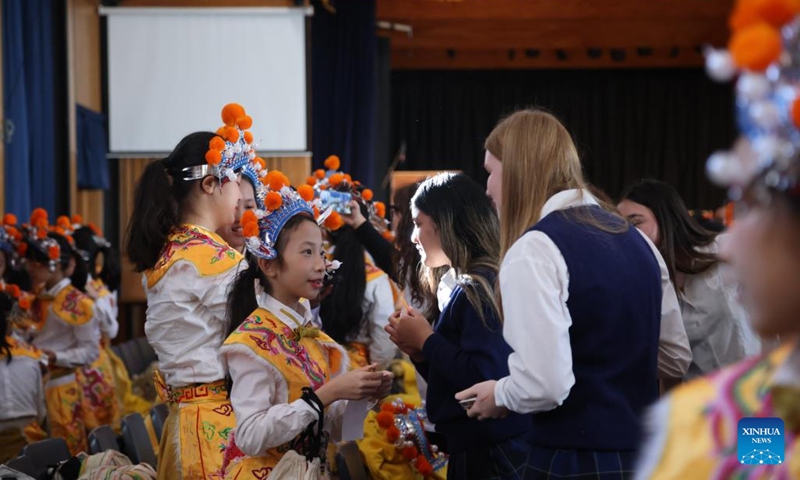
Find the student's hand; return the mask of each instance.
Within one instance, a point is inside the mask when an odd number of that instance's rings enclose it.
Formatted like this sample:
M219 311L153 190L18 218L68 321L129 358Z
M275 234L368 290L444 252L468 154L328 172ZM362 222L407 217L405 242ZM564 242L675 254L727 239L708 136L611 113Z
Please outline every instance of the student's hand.
M351 200L348 204L349 209L350 207L351 213L349 214L341 214L341 217L344 223L355 229L359 228L362 224L366 222L366 218L362 215L359 204L356 200Z
M490 380L475 385L466 390L459 392L455 395L456 400L463 400L474 397L475 401L473 405L467 412L468 416L479 420L496 419L504 418L509 414L509 410L504 407L497 406L495 402L495 387L498 381Z
M360 400L377 396L384 383L383 372L377 371L377 364L373 364L368 366L359 368L346 373L335 378L326 383L315 392L326 407L337 400L343 399L352 400Z
M426 340L434 333L432 328L426 317L411 307L407 307L394 313L389 319L389 324L385 329L389 334L392 341L402 350L407 353L412 352L421 352L423 346Z
M50 350L44 350L44 349L40 351L47 357L49 365L54 365L57 359L55 352L54 352Z
M370 400L380 400L388 396L391 392L392 387L394 378L394 374L389 371L383 371L382 374L383 375L381 380L382 382L376 393Z

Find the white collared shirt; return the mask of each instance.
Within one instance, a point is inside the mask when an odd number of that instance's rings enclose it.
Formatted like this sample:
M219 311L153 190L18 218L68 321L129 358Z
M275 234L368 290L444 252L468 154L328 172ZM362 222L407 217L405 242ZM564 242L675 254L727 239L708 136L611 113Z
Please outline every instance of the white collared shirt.
M54 352L56 356L55 365L66 368L74 368L88 365L98 358L99 352L100 332L96 315L83 325L72 325L64 321L53 312L52 304L47 312L47 318L41 331L34 333L31 343L41 350L48 350ZM65 278L43 293L54 297L71 284L70 279Z
M234 267L222 274L214 276L201 276L194 265L189 260L177 260L152 288L147 288L147 279L143 274L143 286L147 295L147 305L145 331L148 341L158 356L159 368L167 384L174 387L213 382L225 378L226 373L219 356L219 348L226 337L228 324L226 320L227 293L238 269Z
M504 317L503 336L514 351L509 357L510 375L498 381L495 390L496 403L515 412L528 413L552 410L563 403L575 382L569 333L571 318L567 303L568 298L569 274L565 260L554 242L544 232L532 231L525 234L515 242L504 257L499 273ZM664 261L656 247L643 235L658 262L661 273L662 295L661 326L659 343L658 366L660 376L681 378L691 362L691 352L681 316L679 304ZM565 190L551 197L543 206L541 219L555 211L586 205L598 205L590 193L577 190Z
M679 296L683 319L693 354L693 359L685 378L690 379L706 374L760 352L761 348L760 340L751 327L747 313L738 300L738 286L724 270L729 266L719 263L707 271L696 275L686 275L683 290ZM719 242L725 242L725 235L720 235L704 252L717 254Z
M221 349L221 354L233 380L230 398L237 421L235 440L238 448L247 455L253 456L262 455L269 449L285 444L293 439L319 416L302 398L288 404L289 393L288 385L282 373L243 345L224 345ZM292 309L262 291L257 294L258 305L271 313L292 329L300 325L314 325L313 316L307 303L302 301L299 312ZM341 436L341 420L347 401L339 400L330 405L325 412L325 429L335 440ZM345 368L339 372L331 372L333 378L345 372Z

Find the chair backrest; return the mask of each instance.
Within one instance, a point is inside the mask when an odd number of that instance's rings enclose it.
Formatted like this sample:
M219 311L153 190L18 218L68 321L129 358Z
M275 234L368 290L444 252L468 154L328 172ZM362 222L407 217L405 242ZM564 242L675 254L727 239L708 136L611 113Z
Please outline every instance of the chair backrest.
M49 438L28 445L23 448L23 455L29 458L36 474L31 476L38 478L42 478L46 477L48 467L56 465L61 462L72 458L67 445L63 438Z
M355 442L347 442L340 447L339 452L335 458L338 473L340 480L368 480L367 472L357 445Z
M156 456L142 417L139 413L133 413L124 417L122 421L122 429L123 449L122 453L126 454L134 464L143 463L147 463L155 469L157 466Z
M30 458L25 455L22 455L5 463L7 467L30 476L35 478L37 477L37 473Z
M112 450L121 451L118 435L107 424L94 429L90 432L88 437L90 453L93 454L104 452L108 450Z
M165 421L169 413L169 409L167 405L163 403L152 406L150 411L150 415L157 439L160 441Z

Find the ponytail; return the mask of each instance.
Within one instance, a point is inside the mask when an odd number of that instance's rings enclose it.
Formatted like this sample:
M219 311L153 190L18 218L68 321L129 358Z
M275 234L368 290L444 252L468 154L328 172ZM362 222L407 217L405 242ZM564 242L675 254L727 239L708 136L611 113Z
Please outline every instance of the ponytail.
M208 149L209 142L216 134L208 132L196 132L184 137L167 158L148 165L137 183L134 198L134 208L125 234L125 251L136 272L142 272L155 266L172 230L179 225L181 207L195 183L201 180L183 180L184 175L183 168L206 164L205 155Z
M77 251L73 251L72 256L75 261L75 268L70 280L73 286L82 292L86 294L86 286L89 274L87 263L81 255Z
M171 185L163 161L157 161L148 165L139 180L135 190L133 211L126 231L125 242L126 253L136 272L142 272L154 267L172 229L178 225L178 217L177 206L171 192Z

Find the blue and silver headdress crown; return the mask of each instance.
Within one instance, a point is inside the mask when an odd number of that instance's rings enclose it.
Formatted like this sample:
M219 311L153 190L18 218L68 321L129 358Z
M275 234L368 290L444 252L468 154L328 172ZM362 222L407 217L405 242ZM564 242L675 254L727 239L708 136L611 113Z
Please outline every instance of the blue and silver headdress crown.
M252 118L246 114L244 109L240 104L231 103L222 108L221 117L224 125L216 131L216 136L209 141L209 149L205 154L206 164L183 168L183 179L187 181L201 179L208 175L213 175L223 181L236 179L236 172L255 160L256 156L253 144L253 134L247 130L252 126Z
M737 119L741 136L732 150L714 153L707 161L707 172L710 179L718 185L731 187L731 197L737 200L744 188L751 187L756 192L778 191L793 196L800 196L800 187L798 182L800 151L800 15L800 2L788 2L777 0L738 0L729 20L732 33L727 49L708 51L706 55L706 69L710 77L718 81L729 81L738 75L736 86L736 101Z
M273 169L265 178L267 184L263 207L246 211L242 216L241 223L246 247L250 253L260 258L271 260L277 258L277 252L274 247L279 234L288 221L296 215L304 214L312 218L317 217L315 208L304 199L301 194L291 188L288 180L282 172Z

